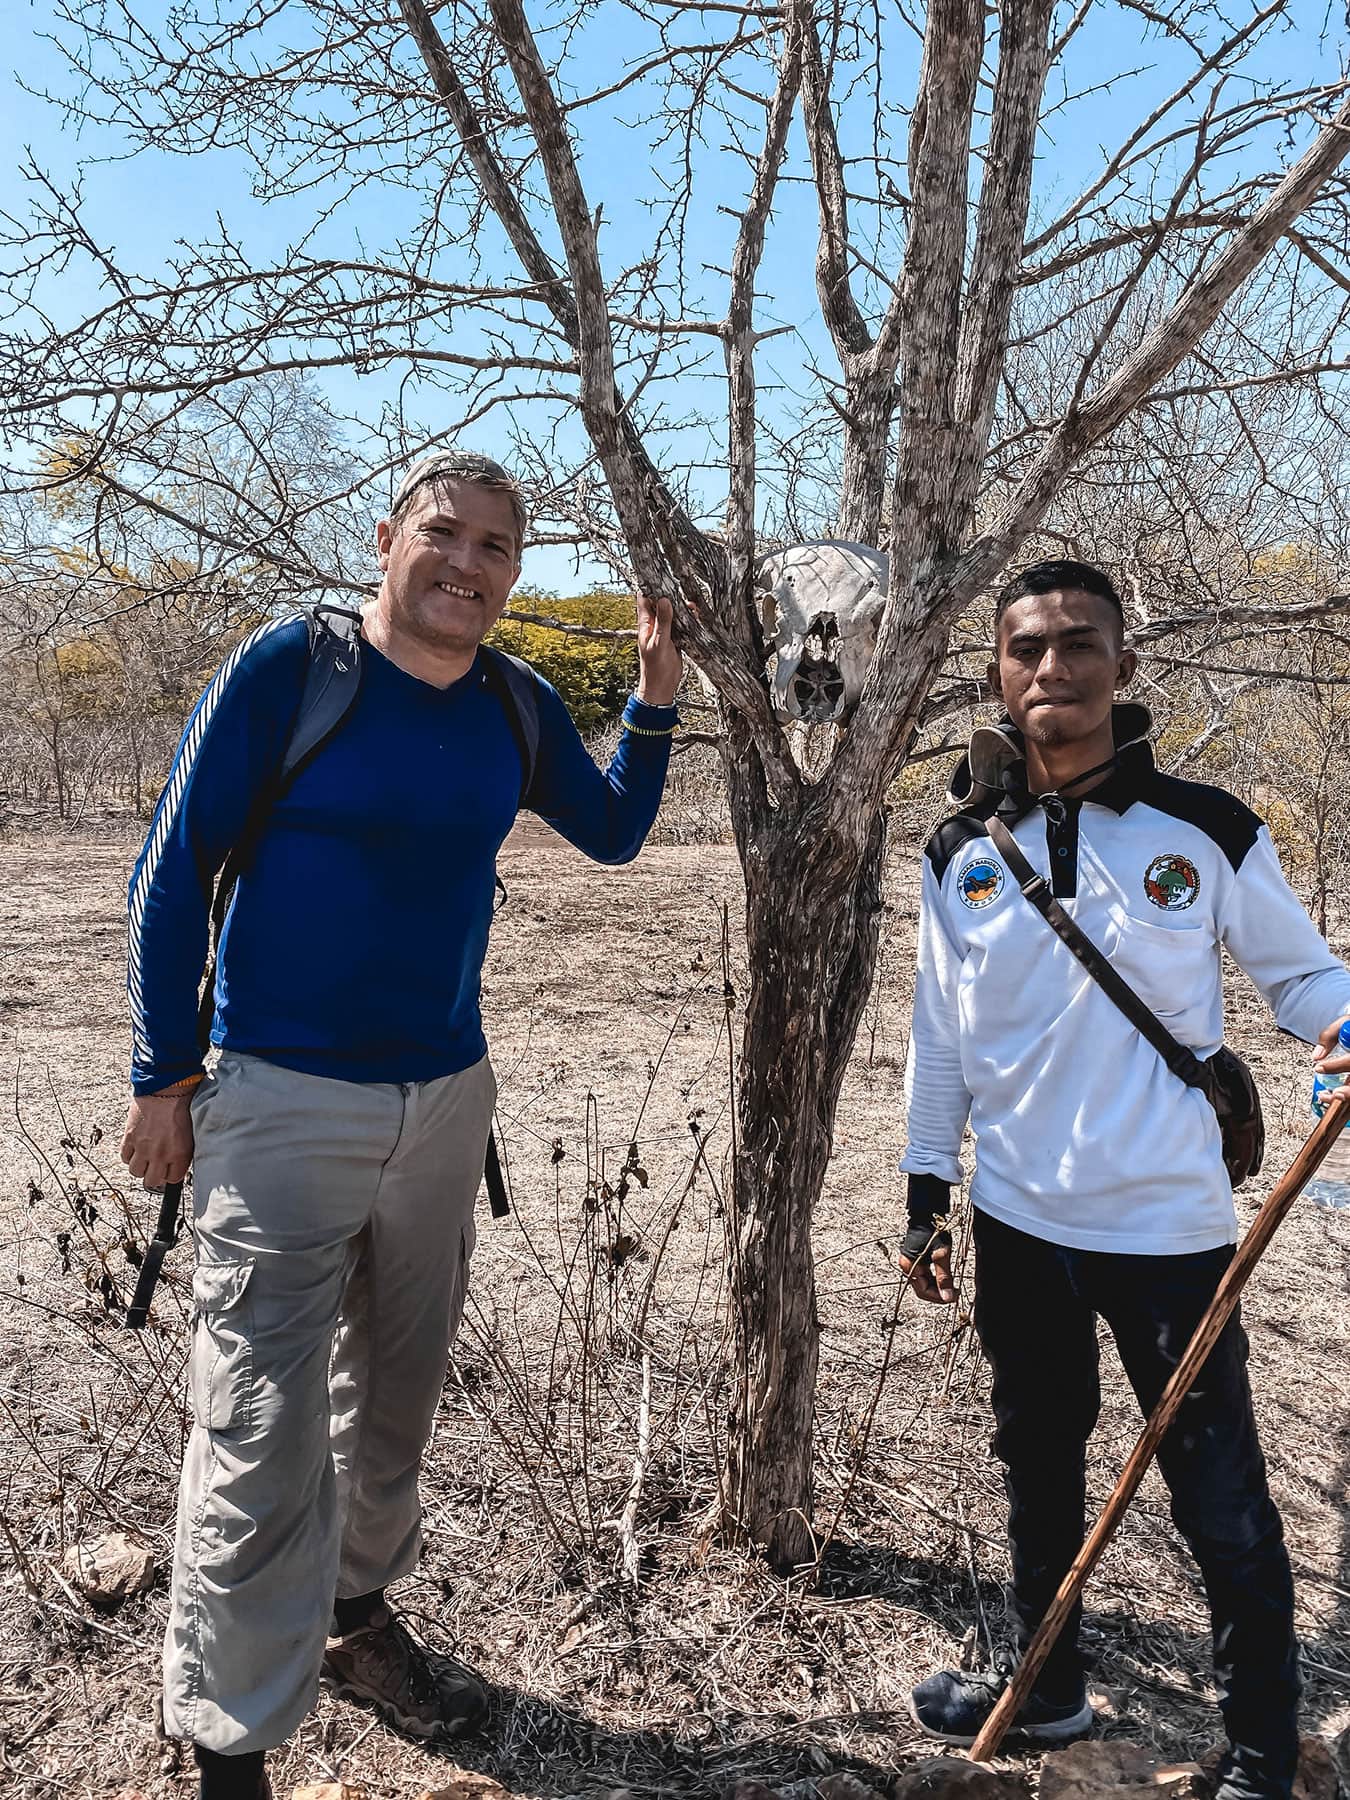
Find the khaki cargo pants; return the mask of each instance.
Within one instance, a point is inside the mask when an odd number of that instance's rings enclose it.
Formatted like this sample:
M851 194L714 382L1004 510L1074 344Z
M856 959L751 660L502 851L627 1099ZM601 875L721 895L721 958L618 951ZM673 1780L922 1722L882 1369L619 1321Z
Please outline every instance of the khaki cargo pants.
M240 1753L279 1745L314 1703L333 1597L365 1594L410 1572L422 1543L417 1478L462 1309L474 1235L473 1212L496 1093L488 1059L459 1074L407 1086L351 1083L296 1073L255 1058L227 1053L194 1098L194 1320L190 1367L192 1426L181 1479L170 1617L165 1640L165 1730L219 1751Z

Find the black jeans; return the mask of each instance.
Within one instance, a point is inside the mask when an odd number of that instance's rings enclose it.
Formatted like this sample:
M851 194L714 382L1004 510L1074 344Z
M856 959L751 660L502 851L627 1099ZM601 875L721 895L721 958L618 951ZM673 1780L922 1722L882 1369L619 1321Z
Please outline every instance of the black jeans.
M994 1447L1006 1469L1015 1610L1024 1647L1084 1541L1085 1445L1098 1417L1100 1399L1096 1315L1110 1326L1128 1379L1144 1412L1152 1409L1233 1256L1231 1247L1170 1257L1070 1250L1013 1229L976 1209L973 1226L977 1260L975 1321L993 1373ZM1270 1496L1252 1409L1245 1334L1235 1312L1161 1445L1158 1461L1171 1496L1172 1517L1193 1552L1205 1582L1212 1620L1216 1677L1225 1724L1239 1761L1264 1791L1288 1792L1296 1762L1299 1683L1291 1575L1280 1518ZM1077 1692L1082 1669L1077 1642L1080 1608L1062 1634L1037 1687L1051 1699Z

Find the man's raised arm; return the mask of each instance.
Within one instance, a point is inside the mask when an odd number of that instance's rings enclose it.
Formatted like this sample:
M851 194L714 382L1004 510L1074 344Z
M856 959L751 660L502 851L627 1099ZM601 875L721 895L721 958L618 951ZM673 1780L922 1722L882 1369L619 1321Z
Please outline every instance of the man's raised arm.
M673 640L670 601L637 598L639 677L636 691L625 706L620 742L607 770L601 773L588 755L559 695L541 682L540 749L530 806L565 838L598 862L620 864L635 858L657 814L668 766L672 737L680 721L674 703L683 671L682 657Z

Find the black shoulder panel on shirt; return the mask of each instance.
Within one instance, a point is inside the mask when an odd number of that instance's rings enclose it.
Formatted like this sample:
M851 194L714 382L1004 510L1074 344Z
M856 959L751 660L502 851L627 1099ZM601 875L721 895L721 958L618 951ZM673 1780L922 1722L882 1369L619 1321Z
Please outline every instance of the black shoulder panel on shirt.
M1144 803L1200 829L1220 847L1236 873L1256 840L1263 822L1236 797L1217 787L1188 781L1161 773L1153 773L1139 794Z
M983 819L974 812L966 811L957 814L942 822L931 835L925 848L925 853L933 867L937 880L942 881L949 866L964 844L987 835Z

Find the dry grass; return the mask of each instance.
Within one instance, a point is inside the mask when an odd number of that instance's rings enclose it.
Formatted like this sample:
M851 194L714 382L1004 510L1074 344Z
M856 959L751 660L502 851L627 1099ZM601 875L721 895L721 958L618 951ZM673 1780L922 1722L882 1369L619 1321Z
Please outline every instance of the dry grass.
M890 1770L926 1752L903 1709L914 1679L1005 1634L1002 1484L989 1454L985 1376L963 1310L942 1314L899 1298L891 1256L900 1216L894 1164L916 883L911 846L896 849L882 980L849 1075L817 1238L824 1349L817 1430L819 1581L783 1582L708 1536L722 1453L722 1187L729 1071L722 965L722 904L738 905L734 856L722 847L651 848L631 870L599 872L537 830L514 837L502 864L512 900L495 933L485 995L518 1211L505 1225L482 1222L470 1310L426 1465L427 1557L397 1597L432 1639L457 1646L495 1685L493 1729L455 1754L523 1795L719 1793L745 1773L783 1782L833 1769ZM157 1304L160 1328L137 1339L120 1330L104 1279L126 1290L125 1239L148 1224L145 1198L121 1190L114 1151L122 1104L121 890L130 844L57 839L0 848L0 1057L12 1126L0 1190L0 1511L10 1538L0 1602L0 1776L21 1796L185 1792L190 1776L154 1731L155 1661L166 1605L165 1585L99 1616L58 1579L71 1540L116 1526L144 1535L167 1562L181 1416L185 1253ZM1309 1728L1335 1730L1350 1717L1346 1254L1350 1218L1302 1209L1277 1240L1248 1306L1259 1414L1299 1576ZM1088 1628L1097 1682L1115 1701L1105 1729L1189 1755L1214 1738L1204 1601L1152 1477L1091 1589ZM448 1763L326 1697L276 1763L276 1785L338 1774L392 1800L443 1782ZM1243 986L1234 988L1235 1042L1254 1053L1272 1121L1271 1171L1293 1151L1305 1102L1304 1053L1278 1038ZM1092 1458L1093 1493L1104 1496L1136 1430L1134 1407L1109 1351L1107 1399Z

